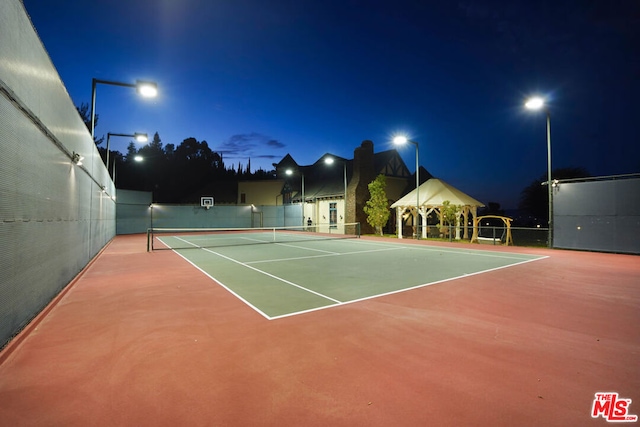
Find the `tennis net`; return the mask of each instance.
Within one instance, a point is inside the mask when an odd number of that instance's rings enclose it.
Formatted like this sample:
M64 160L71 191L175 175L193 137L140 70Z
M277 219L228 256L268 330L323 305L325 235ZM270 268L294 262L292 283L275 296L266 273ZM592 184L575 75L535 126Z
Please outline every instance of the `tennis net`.
M218 247L275 243L308 242L330 239L360 238L360 223L347 223L334 225L322 224L309 226L268 227L252 228L149 228L147 232L147 251Z

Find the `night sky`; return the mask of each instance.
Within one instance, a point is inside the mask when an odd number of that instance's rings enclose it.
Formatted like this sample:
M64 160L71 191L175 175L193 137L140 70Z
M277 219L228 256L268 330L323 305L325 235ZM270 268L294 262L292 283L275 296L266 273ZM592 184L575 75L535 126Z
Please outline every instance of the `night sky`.
M63 1L23 0L27 11L75 105L91 102L91 78L134 83L137 79L157 81L160 94L155 100L141 99L133 89L99 84L97 91L98 136L111 133L158 132L163 144L179 144L188 137L207 141L213 151L221 152L227 165L247 164L267 170L289 152L299 164L311 164L326 152L349 158L364 139L373 140L376 153L393 147L390 139L400 132L419 143L421 166L484 203L497 201L504 208L516 208L521 190L546 172L547 147L544 112L531 112L522 107L528 95L545 96L550 109L553 168L584 167L594 176L640 172L640 0L510 1L189 0ZM415 147L410 145L398 148L410 171L415 169ZM112 138L112 148L125 153L129 138Z

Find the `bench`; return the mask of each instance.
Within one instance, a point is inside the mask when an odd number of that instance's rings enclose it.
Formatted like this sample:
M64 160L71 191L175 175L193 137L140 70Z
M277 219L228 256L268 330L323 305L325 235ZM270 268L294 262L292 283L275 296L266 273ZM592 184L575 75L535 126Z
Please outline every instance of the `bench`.
M501 245L502 243L500 238L494 238L482 237L478 237L478 243L482 244Z

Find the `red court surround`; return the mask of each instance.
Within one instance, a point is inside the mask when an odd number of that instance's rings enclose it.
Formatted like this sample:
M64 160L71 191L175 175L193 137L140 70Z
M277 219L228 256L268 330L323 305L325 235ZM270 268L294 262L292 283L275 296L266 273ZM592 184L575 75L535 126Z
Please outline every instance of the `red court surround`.
M590 417L595 392L613 391L632 400L628 413L640 415L640 260L638 256L539 249L447 244L438 245L550 255L547 259L344 306L271 321L266 320L171 251L145 252L145 236L118 236L49 309L0 353L0 426L540 426L571 426L608 425L604 419ZM404 244L425 244L407 240Z

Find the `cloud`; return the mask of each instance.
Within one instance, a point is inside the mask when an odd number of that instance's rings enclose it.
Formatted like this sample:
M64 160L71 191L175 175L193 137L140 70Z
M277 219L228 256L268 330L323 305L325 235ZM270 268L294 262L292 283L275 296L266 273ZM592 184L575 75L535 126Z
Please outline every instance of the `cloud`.
M273 151L286 147L287 145L262 133L252 132L250 133L233 135L214 149L217 152L222 153L225 158L247 158L280 159L282 155Z
M279 148L283 148L287 145L276 140L269 140L267 143L267 145L272 147Z

